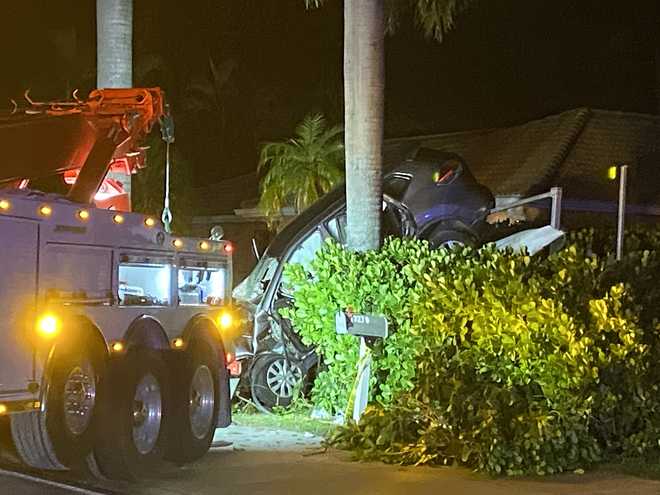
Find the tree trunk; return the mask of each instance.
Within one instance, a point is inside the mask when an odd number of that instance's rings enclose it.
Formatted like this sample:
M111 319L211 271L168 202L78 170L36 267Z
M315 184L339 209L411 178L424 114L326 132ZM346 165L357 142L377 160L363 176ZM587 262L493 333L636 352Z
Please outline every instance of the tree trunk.
M132 88L132 40L133 0L96 0L97 24L97 88Z
M380 236L382 193L382 159L384 112L384 13L383 0L344 0L344 76L345 122L346 179L348 247L353 250L364 251L379 248Z
M133 0L96 0L97 32L97 88L132 88L132 42ZM132 177L126 174L109 172L107 176L120 181L128 194L130 202L132 196Z

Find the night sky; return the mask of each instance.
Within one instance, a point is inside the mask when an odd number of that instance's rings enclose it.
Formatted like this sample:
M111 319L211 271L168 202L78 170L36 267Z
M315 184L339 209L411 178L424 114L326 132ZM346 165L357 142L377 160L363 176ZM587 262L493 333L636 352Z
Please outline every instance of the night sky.
M476 0L475 7L457 19L457 28L440 43L423 39L411 20L403 20L398 32L386 40L386 135L390 137L508 125L581 106L651 113L657 112L656 88L660 88L656 65L659 19L656 1L564 0ZM177 124L177 146L192 168L198 185L254 171L260 142L289 136L294 126L309 112L323 111L332 123L342 119L342 2L331 0L321 10L305 11L303 0L134 0L134 85L161 85L167 92ZM5 1L2 6L3 28L0 35L2 60L0 99L18 98L27 87L35 99L64 98L72 89L90 90L95 83L95 0Z

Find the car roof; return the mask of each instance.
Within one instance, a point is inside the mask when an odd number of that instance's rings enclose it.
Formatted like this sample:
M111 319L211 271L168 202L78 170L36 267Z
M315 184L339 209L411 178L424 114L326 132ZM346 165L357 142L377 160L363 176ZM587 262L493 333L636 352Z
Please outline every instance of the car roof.
M415 175L416 173L429 171L431 170L435 171L439 165L450 160L458 160L463 166L467 168L463 158L454 153L430 149L426 148L419 148L413 156L393 166L389 167L385 170L384 177L396 173Z

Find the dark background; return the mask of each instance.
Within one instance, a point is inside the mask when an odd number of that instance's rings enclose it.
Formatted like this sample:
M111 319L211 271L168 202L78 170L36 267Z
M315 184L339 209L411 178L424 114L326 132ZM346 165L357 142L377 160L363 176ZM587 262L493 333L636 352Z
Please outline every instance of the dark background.
M386 136L391 137L514 124L580 106L650 113L658 111L658 2L650 0L477 0L475 6L457 19L456 29L440 44L423 38L411 19L403 19L399 30L386 41ZM177 149L190 165L195 184L206 184L254 171L260 142L288 137L297 123L310 111L323 111L332 123L342 120L342 2L329 0L321 10L305 11L303 0L134 0L134 85L161 85L167 92L177 124ZM85 93L95 85L95 0L7 0L2 3L0 107L30 87L33 99L65 98L76 87Z

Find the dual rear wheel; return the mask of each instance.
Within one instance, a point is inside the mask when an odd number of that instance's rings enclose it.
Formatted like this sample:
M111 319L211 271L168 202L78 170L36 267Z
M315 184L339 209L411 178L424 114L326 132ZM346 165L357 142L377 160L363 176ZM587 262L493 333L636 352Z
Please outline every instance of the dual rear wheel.
M95 352L92 345L76 345L77 353L60 351L53 356L55 368L50 376L42 410L12 415L12 432L18 453L29 466L44 469L66 469L85 465L95 474L114 479L132 479L156 472L165 459L180 464L197 460L209 449L218 420L219 403L230 398L221 398L220 380L226 379L226 368L220 364L219 354L204 340L192 340L185 351L160 351L136 347L128 349L124 356L108 360Z

